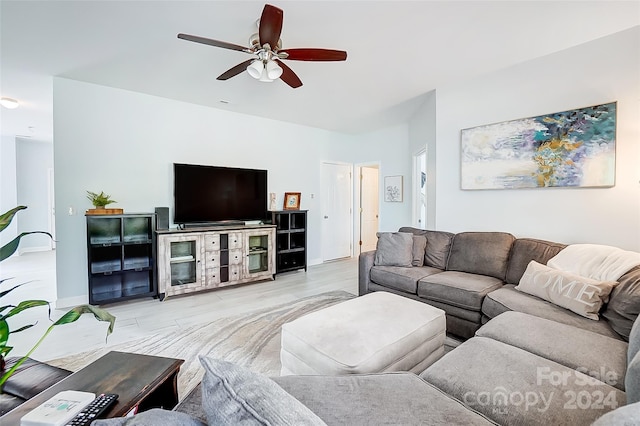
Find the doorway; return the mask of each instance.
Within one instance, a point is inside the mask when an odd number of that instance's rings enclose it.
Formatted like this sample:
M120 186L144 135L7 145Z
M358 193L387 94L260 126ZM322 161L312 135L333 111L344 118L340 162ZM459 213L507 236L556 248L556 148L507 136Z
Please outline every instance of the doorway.
M426 203L427 197L426 189L427 187L427 171L426 167L427 161L427 155L426 150L422 150L415 155L414 156L414 186L415 190L414 199L414 225L420 229L426 229L427 223L426 217L427 207Z
M368 165L359 167L359 251L360 253L376 249L377 241L377 233L379 229L379 165Z
M321 185L323 193L322 200L322 254L323 262L352 256L351 242L352 238L352 190L352 168L351 164L322 163L321 178Z

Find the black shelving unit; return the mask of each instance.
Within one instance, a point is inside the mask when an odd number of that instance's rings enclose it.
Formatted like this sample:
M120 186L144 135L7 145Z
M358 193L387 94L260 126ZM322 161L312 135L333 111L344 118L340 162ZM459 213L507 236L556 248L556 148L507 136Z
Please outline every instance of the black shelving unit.
M156 251L154 235L155 223L155 214L96 215L86 215L87 233L89 304L96 305L111 303L140 297L157 296L157 292L155 272L155 261Z
M276 274L284 272L302 269L307 270L307 210L283 210L281 211L272 211L272 224L276 224Z

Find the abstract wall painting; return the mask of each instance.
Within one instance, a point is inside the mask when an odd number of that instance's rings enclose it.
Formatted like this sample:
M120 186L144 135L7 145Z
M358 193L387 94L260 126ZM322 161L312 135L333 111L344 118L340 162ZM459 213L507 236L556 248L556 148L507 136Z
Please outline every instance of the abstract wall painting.
M532 188L545 187L611 187L615 184L616 102L539 116L487 125L461 130L461 186L462 190Z

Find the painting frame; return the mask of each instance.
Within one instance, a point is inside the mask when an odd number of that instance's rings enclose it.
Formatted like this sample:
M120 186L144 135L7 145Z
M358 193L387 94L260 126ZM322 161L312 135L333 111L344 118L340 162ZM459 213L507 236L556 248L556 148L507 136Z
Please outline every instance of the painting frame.
M299 210L300 208L301 192L285 192L283 206L283 210Z
M462 129L460 133L460 189L465 190L521 189L532 188L607 188L615 186L617 117L617 101L553 113Z
M384 176L384 202L403 202L403 175L397 175L393 176Z

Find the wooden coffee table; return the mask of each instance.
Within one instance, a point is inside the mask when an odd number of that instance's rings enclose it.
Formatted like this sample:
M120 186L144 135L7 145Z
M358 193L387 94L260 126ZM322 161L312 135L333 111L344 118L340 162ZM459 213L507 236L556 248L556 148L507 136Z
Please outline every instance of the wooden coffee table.
M119 395L118 401L106 414L101 416L107 418L124 416L136 407L138 412L154 408L172 409L178 402L177 383L177 375L184 360L122 352L111 351L102 357L25 402L0 418L0 425L19 425L21 417L59 392L66 390L74 390L92 392L98 395L102 393L114 393Z

